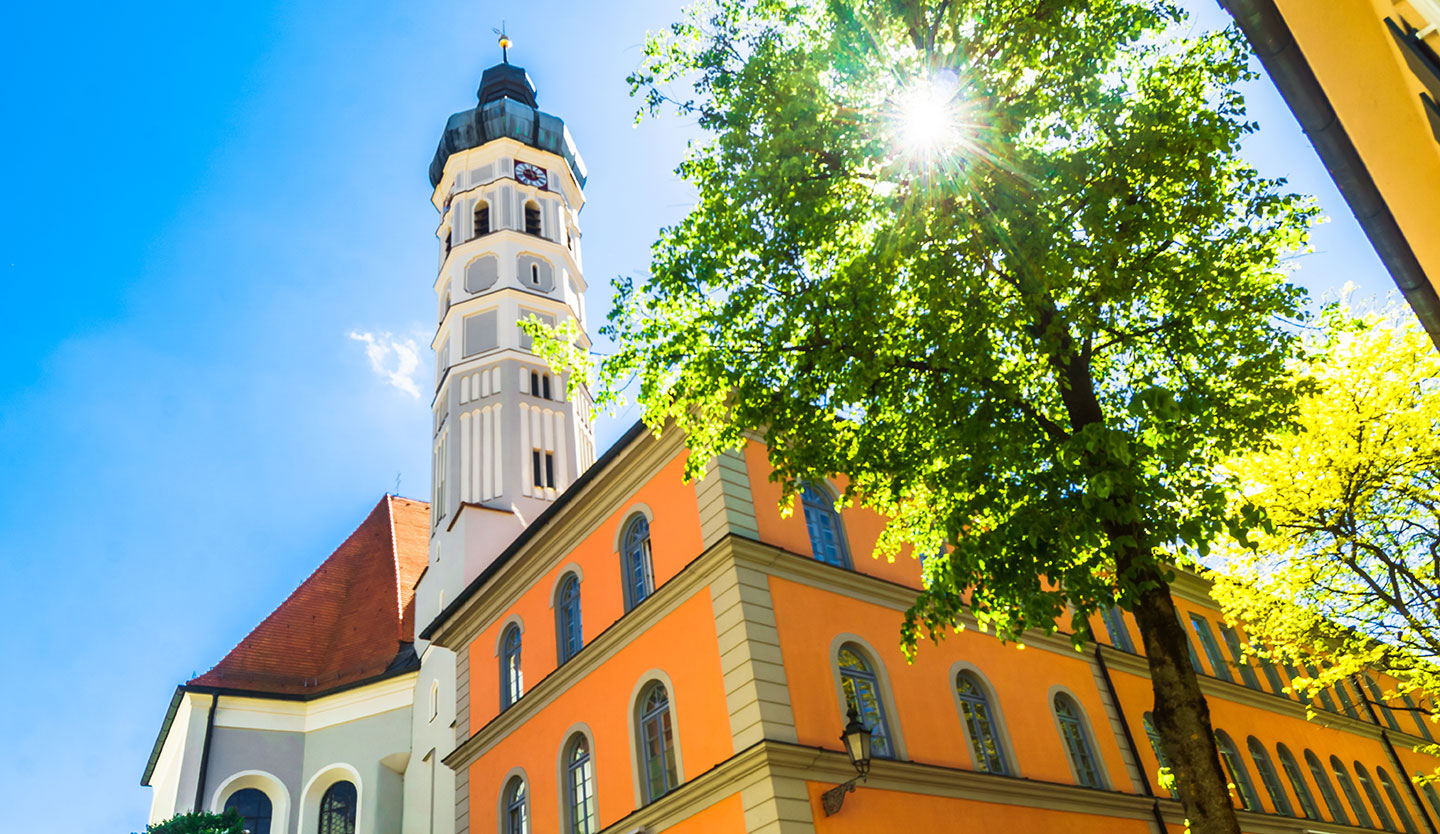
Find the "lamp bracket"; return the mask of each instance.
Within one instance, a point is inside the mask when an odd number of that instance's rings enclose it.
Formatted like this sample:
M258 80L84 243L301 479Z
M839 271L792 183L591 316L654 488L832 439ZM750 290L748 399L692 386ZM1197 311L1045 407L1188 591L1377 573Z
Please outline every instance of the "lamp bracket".
M856 784L860 777L856 777L823 793L821 797L823 810L827 817L833 815L841 810L846 794L855 790Z

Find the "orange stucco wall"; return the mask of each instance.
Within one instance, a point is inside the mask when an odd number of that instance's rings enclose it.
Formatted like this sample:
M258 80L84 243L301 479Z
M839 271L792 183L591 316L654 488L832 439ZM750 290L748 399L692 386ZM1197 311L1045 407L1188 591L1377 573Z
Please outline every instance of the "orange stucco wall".
M668 463L616 511L609 516L569 554L517 599L501 617L484 629L470 645L470 726L476 730L498 714L500 701L498 648L502 629L518 615L523 631L522 672L528 688L556 668L557 652L554 594L562 574L578 566L581 572L581 615L584 637L587 642L623 616L622 565L616 545L620 528L643 503L654 515L650 529L654 577L658 588L699 555L702 549L698 506L693 485L683 483L683 454Z
M890 791L867 790L862 786L846 798L841 813L826 818L821 810L819 796L832 785L807 782L818 834L872 834L876 832L939 832L962 831L991 832L1066 832L1070 834L1140 834L1151 831L1146 821L1009 805L1003 805Z
M787 517L782 517L778 508L782 493L780 485L769 478L771 470L764 445L753 440L747 441L744 451L757 519L757 527L762 541L804 556L814 556L798 497L795 502L794 511ZM912 556L908 548L892 560L879 559L874 556L875 545L885 525L885 519L871 510L851 505L842 511L841 519L855 571L916 588L920 587L921 570L919 561ZM840 477L829 486L838 493L846 487L846 481Z
M716 832L742 832L746 831L742 798L740 794L736 793L726 797L693 815L672 826L667 827L664 831L676 834L712 834Z
M1118 790L1133 791L1097 692L1090 666L1082 655L1067 656L1035 648L1022 649L972 631L954 635L939 644L921 644L915 663L907 663L899 644L900 612L774 577L770 586L800 744L837 748L836 729L845 723L830 649L840 634L856 634L868 646L890 684L889 720L892 734L899 737L905 759L969 769L973 766L953 692L952 668L960 660L976 666L993 688L1020 775L1039 780L1069 783L1074 782L1049 704L1052 688L1060 685L1073 694L1085 712L1110 785Z
M638 687L650 679L651 670L662 670L673 684L671 698L672 719L680 752L680 775L683 781L704 772L733 754L710 595L705 588L627 645L623 650L561 695L501 741L470 767L472 831L493 831L506 775L515 767L523 768L529 785L534 831L560 831L558 781L563 747L575 725L583 723L594 737L593 757L599 819L603 828L636 808L636 758L628 715Z

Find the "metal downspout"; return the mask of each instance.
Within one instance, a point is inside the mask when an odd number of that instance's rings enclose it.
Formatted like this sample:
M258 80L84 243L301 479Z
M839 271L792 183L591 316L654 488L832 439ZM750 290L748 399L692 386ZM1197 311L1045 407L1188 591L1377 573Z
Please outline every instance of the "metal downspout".
M1160 834L1164 834L1169 831L1162 814L1158 799L1155 795L1147 775L1142 765L1137 746L1125 715L1122 703L1115 688L1102 654L1101 646L1097 643L1094 650L1094 656L1109 695L1120 721L1123 737L1135 763L1146 795L1152 798L1152 813Z
M1358 676L1351 675L1350 682L1355 690L1359 694L1372 723L1380 730L1380 737L1392 765L1407 786L1412 799L1424 820L1431 834L1438 834L1435 822L1431 818L1413 783L1399 760L1398 755L1375 709L1374 704L1364 688L1359 685Z

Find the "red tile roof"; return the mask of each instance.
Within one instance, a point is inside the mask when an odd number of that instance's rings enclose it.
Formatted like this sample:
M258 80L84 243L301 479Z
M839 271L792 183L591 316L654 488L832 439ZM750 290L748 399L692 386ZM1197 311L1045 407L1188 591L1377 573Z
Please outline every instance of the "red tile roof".
M276 694L314 695L383 674L414 641L414 585L428 563L429 503L386 495L357 529L283 603L208 672L190 681L188 685L209 686Z

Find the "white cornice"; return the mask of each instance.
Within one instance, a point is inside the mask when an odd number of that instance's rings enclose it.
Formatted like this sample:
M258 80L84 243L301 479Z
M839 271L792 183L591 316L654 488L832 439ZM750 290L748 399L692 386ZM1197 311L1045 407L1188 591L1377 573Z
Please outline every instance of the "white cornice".
M220 695L214 726L226 728L306 733L412 706L414 689L419 672L412 672L333 695L306 701L285 700L251 696Z

